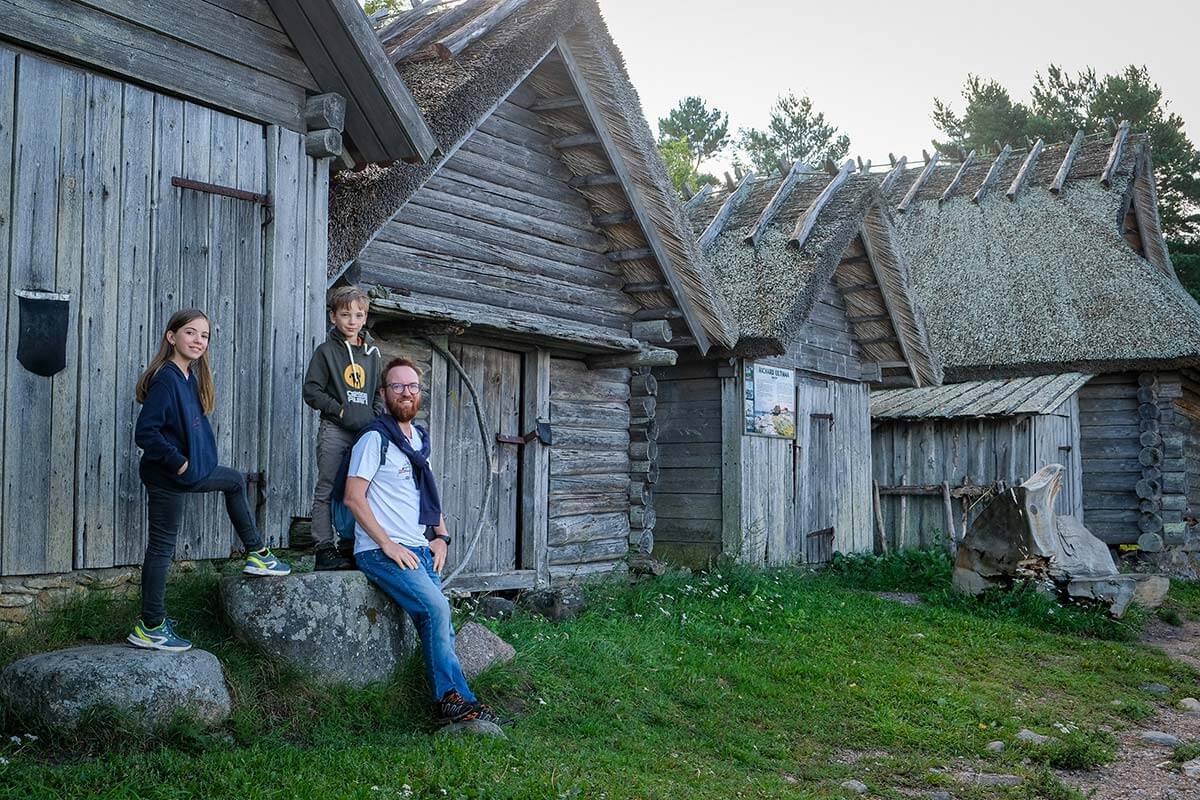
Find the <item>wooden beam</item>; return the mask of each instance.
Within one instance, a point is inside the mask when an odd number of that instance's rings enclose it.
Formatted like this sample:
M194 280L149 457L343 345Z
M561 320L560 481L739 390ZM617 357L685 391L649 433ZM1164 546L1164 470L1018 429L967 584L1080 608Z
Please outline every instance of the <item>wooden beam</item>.
M1110 188L1112 177L1119 164L1125 142L1129 134L1131 125L1129 119L1121 122L1115 137L1104 169L1100 179L1101 184L1106 188Z
M595 356L585 359L589 369L625 368L649 366L672 366L676 363L678 356L676 351L668 348L647 347L635 353L613 355Z
M598 173L594 174L573 177L568 180L568 185L575 189L609 185L620 185L621 181L619 177L612 173Z
M602 147L612 166L615 175L619 175L630 205L637 217L648 245L653 251L660 270L670 286L677 305L683 313L688 328L696 339L697 347L703 355L711 347L708 335L696 313L691 296L686 290L655 224L655 218L649 211L626 164L622 150L617 146L609 130L604 114L593 96L589 85L570 44L564 36L558 39L558 49L569 77L602 143Z
M679 309L673 308L657 308L655 309L642 309L635 312L633 318L638 321L653 320L658 320L681 319L684 315Z
M1015 200L1019 192L1031 173L1044 147L1044 140L1039 138L1028 153L1006 194L1007 198L1011 201Z
M806 165L798 158L792 165L771 199L763 210L750 234L744 238L744 243L756 246L780 207L787 199L799 178L806 171Z
M653 252L648 248L640 248L628 250L613 251L606 254L609 260L615 262L621 262L648 259L653 257Z
M670 344L673 335L668 320L648 320L634 322L631 329L631 335L636 339L654 345Z
M800 217L788 242L789 246L801 249L814 227L821 211L832 199L854 170L855 164L853 160L847 159L818 196Z
M907 165L907 157L902 155L899 160L895 162L892 168L887 174L880 185L880 192L883 196L889 193L902 174L906 171Z
M876 362L881 369L908 369L910 366L907 361L883 361L879 362Z
M712 184L703 184L697 192L688 199L684 204L684 212L691 212L705 201L712 191Z
M877 314L860 316L847 316L847 321L853 324L867 323L874 322L890 321L890 315L885 313L881 314Z
M581 133L574 135L556 138L551 141L551 146L557 149L567 149L586 146L591 146L600 144L599 138L593 133Z
M878 290L880 287L878 283L874 282L866 282L868 283L853 284L841 289L842 294L849 294L873 290Z
M929 159L921 173L911 186L905 196L897 207L898 213L905 213L910 205L915 199L920 190L927 181L940 159L940 153L934 153Z
M526 0L504 0L488 11L471 20L458 29L435 42L435 49L442 60L447 61L460 53L472 43L485 35L497 25L525 4Z
M673 338L672 347L679 349L690 347L696 347L697 343L694 337L688 336L678 336Z
M580 108L583 104L580 98L576 96L554 96L540 99L530 105L529 110L535 112Z
M886 311L893 321L892 327L898 338L897 344L904 358L905 365L915 385L919 387L922 383L906 338L900 337L901 329L899 322L900 317L894 307L889 293L881 288L880 293ZM864 247L870 261L872 273L875 277L878 284L882 287L883 283L877 266L878 260L875 254L877 247L869 232L868 228L864 225L860 232Z
M952 181L939 198L939 203L943 203L950 199L955 191L961 183L967 170L973 163L976 157L976 151L972 150L966 156Z
M446 31L454 29L477 11L483 4L483 0L468 0L464 3L440 15L436 19L410 39L387 53L393 64L398 64L429 46ZM397 25L394 30L388 29L384 32L386 37L383 41L386 46L405 31Z
M999 152L988 171L982 183L975 193L972 198L972 202L978 204L984 198L991 187L998 178L1001 171L1011 152L1011 146L1006 144Z
M663 282L637 282L635 283L628 283L623 286L622 290L628 293L641 293L669 291L669 286Z
M868 345L888 343L899 343L899 337L892 335L890 336L883 336L860 340L857 342L861 345Z
M632 211L624 211L598 215L592 217L592 224L598 227L607 227L632 222L636 219Z
M346 101L344 97L334 92L329 92L309 97L305 104L304 119L307 130L311 131L327 129L333 129L339 132L344 130L346 110Z
M749 194L755 178L753 171L749 171L735 189L727 196L717 213L696 242L701 252L710 247L720 235L725 225L732 214L744 201Z
M1079 150L1085 135L1084 129L1080 129L1076 133L1069 147L1050 187L1050 191L1056 195L1061 192L1069 175L1070 170Z

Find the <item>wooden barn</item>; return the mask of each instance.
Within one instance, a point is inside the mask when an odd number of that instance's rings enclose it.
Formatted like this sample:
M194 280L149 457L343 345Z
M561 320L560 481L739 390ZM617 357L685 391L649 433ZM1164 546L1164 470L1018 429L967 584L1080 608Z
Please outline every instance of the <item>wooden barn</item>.
M849 162L833 176L794 165L786 175L760 179L748 174L735 189L694 198L688 206L721 300L726 303L739 335L735 348L709 351L685 350L676 366L655 367L660 475L656 500L658 551L686 562L702 563L722 553L752 564L827 561L833 552L872 551L872 532L869 394L871 386L928 386L940 382L940 367L931 356L920 313L912 299L906 265L874 177L852 173Z
M0 575L36 575L141 563L146 533L144 496L136 468L134 383L155 349L171 312L198 306L211 315L218 406L213 416L221 460L256 477L263 526L273 545L283 542L291 517L307 513L314 472L310 444L316 422L299 401L300 380L313 345L324 336L329 163L344 145L360 161L426 158L436 146L398 74L376 70L386 55L354 0L236 0L91 3L72 0L14 0L5 4L0 39L0 260L6 292L0 307L0 482ZM191 507L179 540L179 558L229 556L234 536L215 497Z
M425 406L448 523L458 543L450 552L450 570L459 567L481 516L484 521L477 549L453 583L459 589L508 589L541 586L622 568L631 543L649 548L654 522L655 399L648 367L677 357L666 346L677 333L701 351L734 344L617 50L592 0L532 0L526 3L473 2L400 14L379 27L380 41L426 116L441 151L428 165L396 164L343 173L333 180L329 279L367 286L373 292L372 325L383 354L413 353L426 369ZM495 486L484 504L489 460L494 460ZM472 393L479 395L485 440L477 423Z
M945 364L947 387L882 393L873 396L875 478L881 486L884 526L891 542L901 546L927 544L955 518L961 536L963 497L978 491L962 485L1020 481L1047 463L1063 463L1070 478L1058 512L1080 516L1091 531L1111 544L1127 543L1181 521L1186 508L1200 509L1200 410L1196 367L1200 360L1200 309L1175 277L1160 228L1148 140L1122 125L1116 135L1078 136L1069 144L1045 146L1040 141L1024 154L1004 149L999 157L895 173L886 195L912 273L915 292L926 314L931 344Z

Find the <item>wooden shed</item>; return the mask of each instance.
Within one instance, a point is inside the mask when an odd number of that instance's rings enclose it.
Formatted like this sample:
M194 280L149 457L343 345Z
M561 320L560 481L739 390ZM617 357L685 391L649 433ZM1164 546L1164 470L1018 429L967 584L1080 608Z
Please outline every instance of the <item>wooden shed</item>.
M691 201L690 216L718 289L739 334L736 346L707 353L686 350L676 366L656 367L660 480L656 502L658 552L699 564L724 553L752 564L826 561L834 553L872 550L869 386L926 386L940 381L940 368L929 353L920 312L912 300L905 263L874 177L852 173L849 162L832 177L795 164L787 174L761 179L749 174L736 187Z
M1080 469L1083 522L1111 545L1135 541L1140 533L1158 532L1200 501L1200 455L1197 451L1197 366L1200 361L1200 309L1174 275L1159 223L1148 139L1122 125L1116 135L1078 135L1071 144L1045 146L1040 141L1021 154L1007 148L997 157L944 166L934 164L896 176L885 198L896 211L896 231L910 264L915 293L925 311L931 344L944 363L948 382L991 380L981 391L997 393L997 408L1039 385L1033 376L1060 376L1064 384L1076 380L1065 373L1092 375L1051 416L1066 418L1078 411L1071 437L1056 446ZM897 397L877 397L876 456L876 478L884 485L931 483L969 474L975 482L996 478L1021 481L1051 456L1037 443L1028 459L1022 453L1021 406L981 423L965 423L955 409L964 390L946 386L945 404L926 407L937 419L896 419ZM981 459L993 467L953 462L945 437L964 425L1013 434L982 445ZM891 536L904 543L928 541L931 521L926 513L895 523L901 500L886 501Z
M435 146L399 76L359 83L384 54L361 10L352 0L232 0L91 3L68 0L16 0L5 4L0 41L0 262L6 293L0 305L0 441L0 575L40 574L141 563L146 533L144 495L136 469L134 382L153 353L170 314L182 307L199 306L212 317L218 406L213 416L221 460L257 477L264 531L274 545L284 542L290 518L307 512L314 470L309 447L315 423L299 402L299 383L311 349L323 335L329 162L342 148L342 104L347 148L361 158L424 158ZM180 558L228 557L234 540L215 497L190 507L177 547ZM65 351L62 360L30 358L33 347ZM374 137L372 125L390 125L386 141Z
M648 365L676 360L666 345L677 332L703 350L734 344L631 84L594 1L588 0L531 0L525 3L469 3L399 14L379 30L380 40L424 111L441 151L428 165L396 164L340 174L333 182L330 279L372 287L372 327L383 354L414 353L427 370L425 405L449 526L463 546L451 549L451 569L457 568L481 514L485 523L479 545L453 584L461 590L537 587L623 568L630 544L641 545L653 526L655 403ZM488 455L496 462L495 492L483 506ZM472 387L480 396L487 442L481 438L471 397Z

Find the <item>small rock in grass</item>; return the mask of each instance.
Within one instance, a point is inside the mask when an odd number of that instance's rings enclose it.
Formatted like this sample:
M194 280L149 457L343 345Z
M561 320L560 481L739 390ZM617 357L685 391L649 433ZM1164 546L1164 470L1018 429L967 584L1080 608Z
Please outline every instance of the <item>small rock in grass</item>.
M1140 732L1139 738L1148 743L1173 748L1179 746L1182 742L1178 737L1164 732L1149 730Z
M1145 692L1156 695L1164 695L1170 693L1170 687L1160 683L1152 682L1150 683L1142 684L1139 688Z
M476 615L485 619L505 620L512 617L517 606L513 601L497 596L488 596L480 599L476 608Z
M1016 739L1021 742L1038 746L1042 746L1050 744L1056 741L1053 737L1042 735L1027 729L1023 729L1016 734Z
M868 787L860 781L851 779L846 781L841 784L841 788L846 789L860 795L866 794L868 791Z
M507 739L506 735L500 727L494 723L487 721L476 719L451 724L444 726L437 731L436 735L445 737L464 736L480 736Z
M1002 753L1006 748L1005 742L997 740L988 743L986 747L989 752L998 753Z
M529 591L520 596L519 604L531 612L541 615L551 622L560 622L573 619L586 608L586 599L581 590L575 587L563 587L561 588Z
M1200 778L1200 757L1183 763L1180 768L1184 775L1195 778Z
M1200 700L1190 697L1185 697L1178 702L1178 707L1187 712L1200 712Z
M938 790L930 793L928 796L928 800L953 800L952 795L948 792L944 790Z
M478 623L468 622L461 627L457 633L455 641L455 650L464 674L469 679L473 679L493 664L502 664L512 660L517 655L513 647L491 631Z

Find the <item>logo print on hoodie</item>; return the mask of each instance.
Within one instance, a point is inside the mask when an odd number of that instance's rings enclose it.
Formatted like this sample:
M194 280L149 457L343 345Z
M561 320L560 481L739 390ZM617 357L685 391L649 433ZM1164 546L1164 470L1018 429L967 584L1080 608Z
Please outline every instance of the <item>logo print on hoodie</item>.
M360 390L365 387L366 379L366 372L363 367L354 363L350 363L345 369L343 373L343 378L347 387L351 389Z

